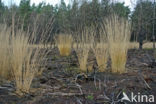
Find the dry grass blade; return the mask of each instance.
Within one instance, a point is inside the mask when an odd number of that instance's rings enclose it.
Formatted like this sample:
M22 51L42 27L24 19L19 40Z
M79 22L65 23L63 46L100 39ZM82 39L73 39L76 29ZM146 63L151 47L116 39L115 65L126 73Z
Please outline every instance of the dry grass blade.
M61 35L57 35L59 36L55 39L56 41L56 43L57 45L61 56L69 56L71 52L72 44L73 39L71 35L59 34Z
M38 45L39 44L43 43L43 40L46 40L45 37L42 37L42 35L45 36L47 34L42 33L39 39L36 38L38 33L37 30L38 29L39 29L36 23L38 21L35 21L31 31L30 32L28 28L27 32L22 29L15 29L14 24L14 19L13 17L12 26L12 30L7 33L6 35L10 35L11 36L6 38L9 40L9 50L6 51L9 53L10 59L10 63L12 63L7 65L10 65L13 77L15 81L16 91L17 94L21 96L25 94L26 93L30 93L30 89L33 78L39 73L42 72L46 62L46 60L45 58L48 52L44 47L44 49L39 47L39 45L37 46L35 46L37 41ZM5 44L4 42L3 44Z
M130 38L130 33L131 35L130 28L130 24L127 19L126 21L124 18L119 18L118 16L114 15L113 15L109 18L111 19L106 19L105 28L108 38L109 47L109 51L111 59L111 62L112 72L116 73L116 72L120 73L124 73L126 70L125 71L125 66L127 59L127 54Z
M11 75L10 71L11 65L10 67L10 62L9 47L9 36L11 32L11 28L6 28L8 27L4 24L0 24L0 77L7 79L9 78L10 80L10 73Z
M93 50L94 50L94 52L96 59L99 69L100 72L105 72L107 66L108 54L108 48L106 47L108 47L107 43L98 43Z
M74 48L76 52L78 60L80 66L80 70L84 72L88 71L87 70L87 62L89 51L91 47L91 43L89 35L90 33L89 34L89 29L86 28L79 33L78 34L75 40L76 44L76 46L74 46Z
M93 35L95 39L91 39L93 40L93 44L96 46L92 47L92 49L95 55L96 59L99 69L100 72L104 72L106 70L108 57L108 48L107 37L105 33L104 32L104 28L102 24L101 27L99 30L99 34L98 35L100 36L97 37L97 34L93 34ZM95 32L97 30L96 28ZM94 33L93 31L92 33Z
M22 31L18 31L16 35L12 37L12 58L11 62L12 60L13 74L15 79L16 85L16 89L17 93L21 93L21 91L27 93L29 93L29 89L32 81L35 74L36 71L37 73L37 70L33 69L31 63L31 56L33 52L33 51L29 46L28 41L28 37L26 37L26 33L25 35Z

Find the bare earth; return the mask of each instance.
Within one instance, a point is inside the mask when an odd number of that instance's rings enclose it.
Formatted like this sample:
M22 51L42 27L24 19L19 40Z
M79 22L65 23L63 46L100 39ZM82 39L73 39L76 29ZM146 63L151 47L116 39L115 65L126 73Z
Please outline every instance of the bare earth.
M122 75L110 73L109 68L110 70L110 61L108 64L108 71L104 73L97 72L97 66L95 60L95 58L90 51L90 58L88 59L89 63L94 63L93 67L94 71L89 73L80 74L78 67L77 59L75 54L73 51L71 56L65 57L61 57L57 49L53 49L49 54L48 58L47 67L44 71L42 75L35 78L32 84L32 93L25 96L21 97L16 96L14 87L14 83L5 81L0 83L0 104L112 104L125 104L119 101L122 97L122 92L125 92L128 96L132 91L136 94L141 93L141 94L152 95L156 96L156 65L152 64L153 54L152 50L138 50L134 49L128 51L128 60L126 65L127 73L122 74ZM135 104L134 102L130 104ZM143 104L145 103L140 103Z

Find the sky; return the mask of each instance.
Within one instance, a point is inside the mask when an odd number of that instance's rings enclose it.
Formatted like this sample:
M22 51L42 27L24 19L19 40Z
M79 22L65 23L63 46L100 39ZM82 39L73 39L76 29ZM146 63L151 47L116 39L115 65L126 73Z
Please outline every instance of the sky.
M58 2L59 4L61 0L31 0L31 5L34 3L37 5L41 2L43 1L48 4L48 3L54 5L58 4ZM20 0L1 0L3 1L5 5L11 5L13 3L17 4L18 6L20 2ZM115 1L125 2L125 6L129 6L132 10L133 8L133 7L131 3L132 0L117 0ZM64 0L66 4L70 3L72 1L70 0Z
M47 3L48 5L48 3L54 5L58 4L61 0L31 0L31 5L34 3L37 5L41 2L43 1ZM6 5L11 5L9 4L14 3L18 5L19 5L19 4L21 0L2 0L2 2ZM63 0L67 3L65 4L68 4L70 0Z

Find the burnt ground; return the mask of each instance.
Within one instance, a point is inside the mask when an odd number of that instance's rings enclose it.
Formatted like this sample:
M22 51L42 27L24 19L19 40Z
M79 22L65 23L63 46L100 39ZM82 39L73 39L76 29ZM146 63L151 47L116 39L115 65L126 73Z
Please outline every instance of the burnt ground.
M33 92L29 94L27 94L23 97L19 97L14 93L15 91L13 82L4 81L4 82L0 84L0 104L125 104L119 101L123 97L122 93L125 92L129 96L133 91L135 94L152 95L156 96L156 66L152 62L153 58L153 54L152 50L138 50L134 49L128 51L128 60L126 66L127 72L123 74L113 74L109 72L110 66L110 61L108 64L108 71L104 73L100 72L97 72L97 67L95 62L95 58L91 52L88 61L90 63L94 63L93 67L94 71L88 73L80 74L78 67L78 64L76 56L74 52L68 57L63 57L59 56L57 49L53 49L51 53L49 53L46 68L41 76L39 76L34 79L32 84ZM145 102L140 104L146 104ZM133 102L132 104L137 104Z

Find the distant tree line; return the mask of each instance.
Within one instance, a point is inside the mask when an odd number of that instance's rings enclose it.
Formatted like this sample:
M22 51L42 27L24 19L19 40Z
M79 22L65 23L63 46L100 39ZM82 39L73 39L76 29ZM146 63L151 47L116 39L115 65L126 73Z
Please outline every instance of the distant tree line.
M132 22L132 35L131 40L138 40L139 32L142 28L145 32L145 36L143 36L144 39L148 41L152 39L152 30L153 12L154 6L156 6L152 0L138 0L135 7L133 11L131 11L129 7L124 5L124 3L118 2L111 2L111 0L72 0L72 2L67 5L66 4L63 0L58 4L55 5L55 6L42 2L37 5L33 4L34 5L30 5L30 0L21 0L19 6L13 4L9 7L4 5L4 3L0 0L0 22L1 22L5 21L8 25L11 24L11 18L14 13L15 13L17 18L16 18L19 24L24 24L24 29L28 28L28 24L33 22L35 20L34 17L40 16L40 24L44 24L48 22L48 19L53 18L54 18L53 28L53 32L56 33L67 33L72 31L72 32L76 31L79 26L87 26L96 25L102 22L103 18L104 18L113 13L117 14L121 17L128 19ZM156 21L155 24L156 26Z

